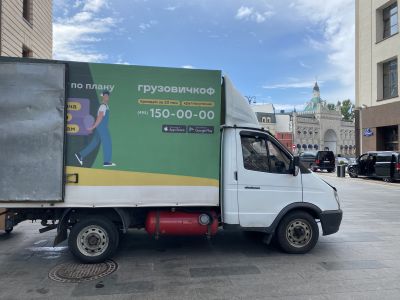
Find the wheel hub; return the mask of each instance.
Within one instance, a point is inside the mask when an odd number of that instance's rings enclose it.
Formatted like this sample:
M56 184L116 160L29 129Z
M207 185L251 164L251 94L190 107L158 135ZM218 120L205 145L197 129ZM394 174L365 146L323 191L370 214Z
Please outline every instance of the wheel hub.
M289 243L294 247L300 248L305 246L311 241L312 237L312 232L310 224L305 220L299 219L295 220L294 220L288 224L286 231L286 236Z
M88 243L90 246L94 246L98 245L98 244L100 240L98 237L99 236L93 235L92 235L88 237Z
M298 239L299 239L305 235L305 231L303 227L298 226L293 229L293 236Z
M97 225L92 225L84 228L80 231L77 237L77 244L80 252L85 255L90 256L98 256L105 252L109 245L109 238L107 232L101 227Z

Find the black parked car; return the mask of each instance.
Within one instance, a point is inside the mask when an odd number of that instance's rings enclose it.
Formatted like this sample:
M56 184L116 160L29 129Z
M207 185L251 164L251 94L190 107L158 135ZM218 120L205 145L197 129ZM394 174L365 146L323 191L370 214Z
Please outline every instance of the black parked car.
M315 161L316 157L316 152L304 152L300 154L299 157L300 162L307 168L311 168Z
M299 157L301 162L302 162L305 167L312 169L312 171L322 170L326 170L329 172L333 172L335 168L335 157L333 152L331 151L318 151L316 152L305 152L301 153Z
M360 176L376 178L381 178L385 181L390 182L396 180L400 180L400 152L386 151L372 151L361 155L362 156L358 157L355 163L349 164L348 169L349 176L353 178Z

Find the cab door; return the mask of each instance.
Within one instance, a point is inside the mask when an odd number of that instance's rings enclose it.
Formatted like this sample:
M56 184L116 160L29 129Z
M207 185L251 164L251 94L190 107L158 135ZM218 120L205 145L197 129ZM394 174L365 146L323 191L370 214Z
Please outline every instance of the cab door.
M254 131L236 129L237 141L238 193L239 221L242 227L269 227L281 210L286 206L294 202L302 202L302 190L301 173L297 176L293 176L290 171L291 157L287 150L273 138L265 133Z

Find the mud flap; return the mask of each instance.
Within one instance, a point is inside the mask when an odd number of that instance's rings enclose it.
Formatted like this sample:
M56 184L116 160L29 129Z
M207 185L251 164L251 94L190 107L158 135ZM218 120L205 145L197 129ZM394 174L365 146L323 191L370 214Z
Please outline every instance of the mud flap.
M11 232L12 231L15 224L14 221L14 214L10 213L8 213L8 211L4 209L0 209L0 230L3 230L7 232Z
M69 217L68 219L69 213L73 210L71 209L66 209L63 213L62 217L61 217L57 226L57 234L55 238L53 243L53 247L57 246L59 244L65 240L67 239L68 235L67 231L68 227L68 223Z
M6 215L7 211L4 209L0 209L0 230L2 230L2 231L6 229Z

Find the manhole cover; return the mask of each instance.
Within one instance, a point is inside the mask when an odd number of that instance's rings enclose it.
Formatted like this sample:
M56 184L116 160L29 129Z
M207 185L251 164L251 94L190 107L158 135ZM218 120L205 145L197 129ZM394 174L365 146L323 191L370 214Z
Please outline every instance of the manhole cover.
M89 264L69 263L61 264L53 268L49 273L49 278L56 281L61 282L69 282L73 283L89 281L98 279L106 276L116 271L118 267L117 263L111 260L104 261L106 262L95 264Z

